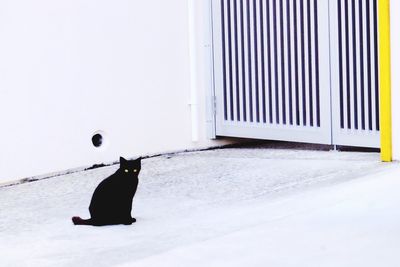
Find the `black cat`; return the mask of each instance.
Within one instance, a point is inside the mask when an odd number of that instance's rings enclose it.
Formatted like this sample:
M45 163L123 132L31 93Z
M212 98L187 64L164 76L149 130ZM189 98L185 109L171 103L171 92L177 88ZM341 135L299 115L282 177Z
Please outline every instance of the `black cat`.
M131 217L132 202L138 186L138 176L141 169L141 158L134 160L127 160L121 157L120 160L120 168L113 174L104 180L98 185L93 194L89 208L91 218L86 220L82 219L79 217L73 217L72 220L75 225L88 225L99 226L121 224L129 225L137 221L136 219Z

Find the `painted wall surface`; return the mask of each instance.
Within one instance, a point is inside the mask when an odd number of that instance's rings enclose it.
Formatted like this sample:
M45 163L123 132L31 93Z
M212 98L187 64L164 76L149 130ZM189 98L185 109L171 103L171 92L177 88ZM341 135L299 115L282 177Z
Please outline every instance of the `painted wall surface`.
M196 79L198 102L198 142L192 142L192 123L190 102L190 55L188 2L183 0L153 0L141 1L119 0L65 0L33 0L0 1L0 122L1 126L0 141L0 182L60 171L98 163L116 161L120 155L127 157L223 144L227 141L212 141L207 136L206 98L210 84L206 78L209 73L206 41L207 31L207 4L195 0L197 13L195 26L197 30ZM98 130L105 132L106 144L98 150L91 143L91 136Z
M400 160L400 1L393 0L390 1L391 9L391 62L392 68L391 72L392 82L392 114L393 130L392 134L393 138L393 160Z

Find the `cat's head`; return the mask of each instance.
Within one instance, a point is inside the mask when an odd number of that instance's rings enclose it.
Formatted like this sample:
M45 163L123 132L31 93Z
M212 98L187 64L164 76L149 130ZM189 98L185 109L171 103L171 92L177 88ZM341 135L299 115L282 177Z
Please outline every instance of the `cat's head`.
M139 173L141 169L141 157L138 158L134 160L126 160L125 158L121 157L120 158L120 170L125 174L129 175L133 175L137 176Z

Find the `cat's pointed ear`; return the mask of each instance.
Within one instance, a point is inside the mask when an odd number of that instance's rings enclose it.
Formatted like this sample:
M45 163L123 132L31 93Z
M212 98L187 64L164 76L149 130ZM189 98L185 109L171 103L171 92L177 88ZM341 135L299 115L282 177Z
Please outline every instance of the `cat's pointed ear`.
M139 162L141 162L142 158L143 157L139 157L134 161Z
M121 157L120 158L120 165L123 165L127 163L127 160L125 158Z

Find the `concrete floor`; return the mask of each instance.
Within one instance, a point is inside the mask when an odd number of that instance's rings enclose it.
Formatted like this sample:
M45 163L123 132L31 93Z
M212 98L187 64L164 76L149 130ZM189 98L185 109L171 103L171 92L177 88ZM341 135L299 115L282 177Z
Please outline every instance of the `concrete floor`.
M319 147L288 144L270 145L263 145L174 154L145 159L142 163L139 188L133 204L133 216L138 220L133 226L87 227L73 226L70 220L72 215L89 216L87 208L93 191L99 182L116 170L117 166L105 167L23 184L0 188L0 236L1 266L116 266L145 260L178 248L186 247L246 229L269 219L278 214L268 213L267 204L282 202L302 194L340 185L394 168L393 164L380 163L378 153L343 152L314 150ZM206 266L215 262L204 260L197 266ZM288 266L278 262L275 266Z

